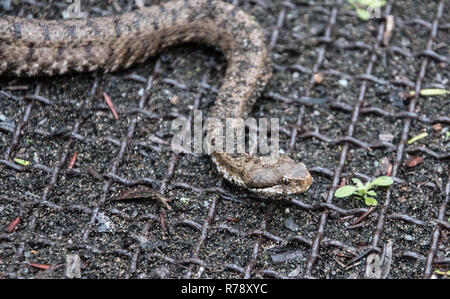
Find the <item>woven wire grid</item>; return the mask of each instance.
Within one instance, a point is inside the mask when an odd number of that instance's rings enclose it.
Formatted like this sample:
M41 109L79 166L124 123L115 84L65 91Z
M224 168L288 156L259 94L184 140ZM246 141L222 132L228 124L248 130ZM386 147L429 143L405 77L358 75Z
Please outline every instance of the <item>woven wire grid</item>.
M0 274L4 277L64 277L66 254L78 254L82 261L82 275L86 277L256 278L349 277L353 271L363 278L366 267L365 258L372 253L381 254L388 239L394 241L394 258L390 277L431 277L436 269L448 269L448 204L450 196L449 155L444 146L437 150L429 145L408 145L408 139L422 131L432 132L432 125L450 125L448 97L438 97L438 115L419 114L420 110L435 113L418 94L422 88L446 88L446 82L433 79L438 69L448 76L448 13L446 1L430 1L423 16L411 15L408 2L388 1L382 9L382 16L394 15L396 27L407 33L418 30L409 47L395 40L383 45L386 28L385 18L362 23L343 1L312 2L280 1L233 1L256 17L266 30L273 57L274 77L252 115L290 116L281 121L282 148L294 157L303 159L316 179L309 192L279 200L267 199L235 187L224 181L205 156L172 153L169 148L171 136L166 125L176 117L192 120L194 110L211 107L219 86L224 64L221 57L189 46L185 49L173 49L136 68L112 75L78 75L55 79L22 80L4 79L0 91L3 113L15 121L1 123L1 225L7 226L20 217L15 230L0 233ZM396 183L378 196L379 206L370 210L361 203L337 200L332 196L344 178L372 179L375 173L363 159L375 160L385 156L392 158L391 175ZM114 202L108 200L121 190L146 186L172 200L173 211L167 211L157 200ZM421 155L430 165L427 170L441 169L440 176L435 172L418 186L404 163L408 155ZM376 89L399 89L417 92L400 110L376 100ZM399 138L381 142L364 131L376 134L377 130L368 126L390 124L398 131ZM348 89L327 92L325 105L314 102L324 94L317 82L317 73L334 89L338 80L349 82ZM400 205L397 200L406 189L420 200L429 198L420 208ZM102 92L110 93L120 117L115 121L102 97ZM94 15L111 15L111 6L101 2L88 11ZM352 57L360 66L356 69L342 61L331 61L338 55ZM290 215L300 226L296 233L287 229L282 224ZM45 9L48 3L39 1L25 1L31 11ZM189 55L190 67L200 68L198 72L181 71L186 63L182 55ZM287 251L295 256L277 264L274 257ZM402 239L406 232L420 236L411 244ZM33 162L28 167L14 162L16 156ZM123 10L133 9L132 1L118 1ZM386 65L398 65L398 73L385 72ZM76 151L79 155L73 168L67 166ZM328 124L319 120L331 116L332 128L324 129ZM348 25L355 36L340 34ZM347 225L362 216L367 218L359 224ZM169 99L189 103L169 105ZM47 269L36 268L36 264L52 266ZM53 3L62 10L67 3Z

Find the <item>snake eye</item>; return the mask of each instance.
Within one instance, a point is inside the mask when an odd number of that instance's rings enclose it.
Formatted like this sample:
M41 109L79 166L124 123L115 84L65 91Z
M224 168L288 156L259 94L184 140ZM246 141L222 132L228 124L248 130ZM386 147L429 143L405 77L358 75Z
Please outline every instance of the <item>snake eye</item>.
M282 178L282 183L285 185L289 185L290 184L290 180L287 178Z

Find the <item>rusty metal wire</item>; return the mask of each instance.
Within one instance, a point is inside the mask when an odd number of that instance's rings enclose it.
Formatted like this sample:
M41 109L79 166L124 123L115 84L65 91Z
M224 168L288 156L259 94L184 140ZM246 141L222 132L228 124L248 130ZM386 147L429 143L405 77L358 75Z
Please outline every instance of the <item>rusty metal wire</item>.
M43 208L48 208L60 214L75 212L87 215L90 220L84 229L80 240L63 244L67 250L76 251L84 250L94 254L111 254L128 258L129 265L124 277L133 277L140 266L138 261L140 256L167 264L186 267L184 278L201 278L205 270L231 272L243 278L269 277L274 278L292 278L273 269L267 269L258 265L261 254L261 248L266 241L309 248L309 257L303 269L295 277L313 278L321 249L337 249L353 252L352 264L371 253L382 251L382 237L387 221L401 221L417 227L431 227L430 245L426 255L409 250L396 253L396 259L411 259L424 262L422 277L431 278L435 264L450 264L449 258L437 254L439 242L445 232L450 229L447 220L450 195L450 179L441 187L431 182L424 184L441 194L442 201L435 219L418 219L407 214L389 211L392 200L392 187L388 189L380 208L369 216L375 222L370 243L363 246L350 244L338 240L326 238L327 225L331 216L348 217L370 214L367 208L344 209L334 202L334 193L346 175L344 171L351 148L391 150L395 155L391 175L398 184L407 180L398 176L406 153L420 153L437 161L449 160L450 153L442 153L423 147L407 146L413 122L429 126L437 123L450 124L450 117L421 115L416 112L420 90L427 87L443 88L439 86L426 84L426 75L430 61L448 64L450 59L433 51L433 43L440 29L449 31L450 25L443 19L445 0L437 2L435 12L430 12L431 20L414 19L403 22L405 26L420 26L429 32L426 48L416 54L399 47L382 45L385 28L385 22L378 22L377 34L373 42L359 41L343 43L332 38L338 19L347 17L348 13L342 12L343 0L338 0L332 5L315 5L312 11L329 19L323 34L317 40L315 64L310 68L297 63L285 66L274 65L276 71L295 71L309 76L309 81L301 97L290 97L269 91L264 98L299 107L296 123L282 127L281 132L289 137L288 152L296 152L295 146L304 139L312 138L329 145L340 146L340 157L335 165L328 168L321 166L311 166L311 172L331 180L325 201L313 204L294 199L286 200L290 206L319 215L317 228L312 238L298 235L290 236L280 236L271 232L270 222L277 204L270 201L261 217L259 225L249 230L235 226L215 223L215 216L220 213L219 204L222 200L238 203L245 199L257 195L241 194L236 195L220 184L206 188L174 180L175 173L179 168L180 154L173 153L167 163L167 170L163 178L143 177L131 179L120 176L120 168L126 161L126 151L132 147L146 147L157 152L161 151L158 146L166 143L148 145L136 139L136 127L141 118L156 119L167 117L182 117L192 121L194 110L200 107L204 92L217 93L217 88L209 83L208 73L197 84L179 82L171 78L159 78L158 84L173 86L178 89L195 92L195 99L188 115L169 113L165 114L148 110L149 90L154 87L156 77L161 77L161 58L156 61L151 75L146 78L137 74L128 75L125 79L143 85L146 91L141 97L137 107L130 107L118 113L132 115L125 135L119 138L109 137L91 139L79 133L86 119L82 115L66 131L50 133L28 126L32 114L42 106L53 106L54 102L42 94L41 85L36 86L34 93L20 97L6 90L0 90L1 101L26 102L21 118L15 126L0 125L0 131L8 135L10 141L2 154L0 166L18 173L31 173L39 171L47 175L48 180L41 194L25 194L33 199L28 202L5 194L0 196L0 202L18 205L21 217L28 216L27 234L0 233L1 249L11 249L15 252L8 268L2 275L6 277L17 277L18 268L24 260L24 250L30 244L51 247L57 244L52 237L32 236ZM185 227L195 232L195 245L187 256L169 256L160 251L146 252L138 246L105 250L89 243L99 212L105 210L112 183L125 187L141 185L157 186L159 194L165 194L171 189L211 196L212 200L202 220L168 218L165 210L138 216L114 209L107 212L124 219L150 222L159 226L162 236L175 227ZM71 148L77 143L107 143L119 149L102 179L102 194L92 207L58 203L50 196L62 174L80 177L89 176L89 171L80 168L68 169L67 165ZM324 109L337 110L350 116L345 133L339 138L329 137L316 131L308 131L305 125L306 107L318 104L310 100L316 85L314 76L320 72L325 78L342 78L356 82L360 88L354 105L334 100L320 106ZM39 136L64 139L56 165L45 165L37 163L25 166L14 163L13 158L26 130ZM216 263L202 257L201 252L205 247L208 239L218 233L247 238L253 241L250 256L241 263L228 262ZM389 142L366 142L355 137L355 131L365 114L385 119L402 119L403 127L400 140L396 144ZM406 111L392 112L366 104L368 89L374 84L403 86L415 90L416 94L410 101ZM415 60L421 66L414 83L411 78L387 80L374 75L374 68L380 60L381 47L388 52ZM328 50L348 50L369 51L369 59L363 74L351 75L337 69L324 69L324 63ZM298 5L294 2L284 1L279 6L276 21L268 35L270 49L275 49L283 32L288 12ZM251 5L267 8L265 1L253 1L233 1L246 9ZM89 96L94 97L97 92L100 78L96 77L93 81ZM395 14L392 0L384 8L383 15ZM93 106L94 111L108 109L106 105ZM49 277L55 271L56 267L45 271ZM38 1L28 1L31 5L42 6ZM149 223L142 230L144 235L149 231ZM361 178L368 179L366 174L358 174Z

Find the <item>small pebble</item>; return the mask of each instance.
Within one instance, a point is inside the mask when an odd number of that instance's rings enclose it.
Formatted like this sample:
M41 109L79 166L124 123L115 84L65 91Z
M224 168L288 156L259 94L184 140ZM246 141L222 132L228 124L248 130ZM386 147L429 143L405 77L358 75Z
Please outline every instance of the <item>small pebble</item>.
M115 232L115 225L108 216L107 216L103 213L98 213L96 219L98 223L99 224L97 228L98 232Z
M409 47L411 43L409 39L404 37L400 40L402 41L400 42L402 47Z
M391 166L391 164L388 158L387 157L383 157L383 158L379 160L379 166L380 174L385 175L386 175L389 170L389 169Z
M2 0L1 2L0 0L1 7L2 5L3 10L8 11L12 10L11 4L11 0Z
M190 200L189 198L185 197L181 197L180 199L180 203L181 202L184 204L188 204Z
M178 102L178 96L174 96L170 99L170 103L173 105L176 105Z
M313 79L314 77L314 82L317 84L321 84L323 81L323 75L320 73L316 73L315 75L314 73Z
M294 232L295 232L299 231L300 227L294 221L293 217L288 217L284 222L284 226L288 229Z
M65 272L66 277L70 279L77 278L81 278L81 261L79 256L75 254L70 254L66 256L66 274Z
M437 123L432 126L432 127L434 131L439 132L442 130L442 125L441 123Z
M339 85L343 87L347 87L348 85L348 81L346 79L342 79L338 81Z
M378 137L380 141L391 142L394 138L394 137L391 133L385 132L381 132L383 133L380 133Z
M414 240L412 236L410 235L405 235L404 238L406 241L413 241Z

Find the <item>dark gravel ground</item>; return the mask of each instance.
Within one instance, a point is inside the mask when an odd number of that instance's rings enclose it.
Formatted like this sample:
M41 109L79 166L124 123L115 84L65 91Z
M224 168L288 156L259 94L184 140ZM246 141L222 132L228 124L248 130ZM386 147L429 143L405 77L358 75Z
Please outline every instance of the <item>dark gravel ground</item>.
M380 44L379 31L384 32L384 20L361 21L344 3L330 1L237 1L242 8L252 14L267 31L275 72L266 90L250 115L254 117L280 117L280 149L311 168L315 182L306 193L277 200L259 197L224 181L206 155L176 155L170 150L171 122L175 117L188 116L191 110L198 107L206 113L213 102L226 66L224 58L211 49L192 44L170 49L142 65L114 74L87 74L35 79L0 78L0 277L65 277L66 255L75 254L81 258L82 278L183 278L303 277L334 278L364 277L368 249L381 251L388 241L392 241L394 256L388 278L444 277L433 271L449 271L449 159L450 96L440 96L405 99L401 95L417 88L449 88L449 64L450 26L448 2L430 1L389 1L386 7L394 17L395 27L388 47ZM391 187L377 189L379 205L359 225L351 226L367 209L363 202L354 198L334 199L330 196L341 181L357 177L364 179L386 174L382 159L392 162L394 175L400 180ZM53 18L60 18L67 4L62 1L13 1L12 10L7 12L0 8L0 14ZM154 198L117 201L108 200L130 188L158 191L171 200L172 211L168 211ZM106 1L91 1L82 8L93 16L119 13ZM104 103L102 91L110 96L119 114L117 121ZM405 144L408 139L424 132L429 136L410 145ZM410 168L405 164L412 157L422 157L424 162ZM438 29L430 45L431 29L441 9ZM117 1L122 10L134 9L133 1ZM16 157L32 162L27 168L13 162ZM323 83L313 84L314 73L323 75ZM6 229L18 216L20 221L12 232ZM68 169L69 159L78 153L74 168ZM393 135L384 143L379 142L380 135ZM41 269L30 263L50 265L51 269ZM428 49L433 54L417 55Z

